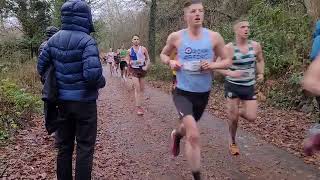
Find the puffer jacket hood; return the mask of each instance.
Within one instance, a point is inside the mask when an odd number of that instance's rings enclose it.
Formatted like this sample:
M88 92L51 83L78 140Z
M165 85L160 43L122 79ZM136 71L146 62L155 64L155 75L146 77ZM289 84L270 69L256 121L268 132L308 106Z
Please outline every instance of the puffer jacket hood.
M48 39L53 36L53 35L59 31L60 30L56 27L54 26L50 26L46 28L46 33L47 39Z
M39 56L42 51L44 47L47 43L50 38L60 30L56 27L54 26L50 26L48 27L47 27L45 32L46 36L46 40L40 45L38 50L38 54Z
M62 30L66 30L81 31L86 33L89 34L94 31L93 23L92 18L91 9L87 4L85 1L79 0L68 0L67 2L62 5L61 12Z

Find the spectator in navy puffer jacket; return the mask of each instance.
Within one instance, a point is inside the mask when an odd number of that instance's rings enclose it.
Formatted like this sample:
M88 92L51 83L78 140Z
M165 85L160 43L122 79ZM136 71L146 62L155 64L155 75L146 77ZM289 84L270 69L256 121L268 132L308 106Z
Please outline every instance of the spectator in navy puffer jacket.
M52 63L54 65L58 91L58 101L59 115L62 121L57 131L58 139L57 176L58 180L72 180L72 156L74 147L75 137L77 144L77 151L75 177L78 180L87 180L91 179L92 164L97 131L97 108L96 101L98 97L98 89L105 87L105 80L102 74L102 67L99 58L99 54L96 42L89 34L93 31L93 25L91 11L89 7L85 1L77 0L69 0L61 7L61 13L62 25L61 30L52 37L45 46L39 58L37 69L40 75L43 76Z

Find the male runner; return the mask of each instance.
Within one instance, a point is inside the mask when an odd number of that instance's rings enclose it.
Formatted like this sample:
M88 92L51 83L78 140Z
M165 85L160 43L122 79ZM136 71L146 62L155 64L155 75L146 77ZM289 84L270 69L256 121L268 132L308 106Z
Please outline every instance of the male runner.
M112 76L114 72L114 68L113 67L115 62L114 61L114 53L112 48L110 48L108 53L106 54L107 58L106 56L107 60L108 64L109 64L109 68L111 76Z
M226 75L225 88L225 96L227 99L229 132L231 137L229 147L230 153L233 155L239 155L240 153L235 139L237 130L239 117L243 117L249 121L254 121L257 116L257 103L255 91L256 77L258 81L263 81L264 77L264 69L265 65L264 61L262 48L259 43L248 39L250 31L249 21L241 19L235 22L233 27L236 37L236 41L230 43L226 45L226 51L230 57L233 57L233 65L227 70L219 70L218 72ZM237 77L230 77L238 72L241 72L242 75ZM243 105L242 109L239 109L240 101Z
M120 64L121 76L125 81L126 79L126 78L128 75L128 67L126 59L126 57L128 53L127 49L126 51L123 44L120 50L119 49L120 53L120 61L121 59Z
M224 52L224 48L225 44L223 39L219 33L203 28L204 12L204 8L200 0L188 0L184 6L184 18L186 21L188 26L187 28L170 34L160 56L163 63L169 65L172 70L176 70L177 86L173 96L173 100L181 119L181 121L178 128L172 131L171 136L172 145L171 149L174 156L178 156L180 150L179 145L182 137L186 135L186 142L185 147L187 160L191 168L194 179L197 180L201 179L200 174L200 143L199 141L200 135L197 122L201 117L208 102L212 84L212 70L223 68L228 68L231 64L231 58L228 58ZM177 53L178 60L173 60L169 57L175 50ZM223 59L219 62L213 62L215 56L219 56Z
M118 72L120 61L120 49L117 49L115 53L114 54L114 59L115 63L114 64L114 68L117 75L118 73Z
M135 99L137 110L137 115L143 115L144 111L142 107L142 101L144 97L144 93L145 85L144 78L146 75L147 71L150 66L150 60L148 52L146 48L140 45L140 40L138 35L134 35L132 38L132 42L133 46L128 50L127 57L129 60L130 70L132 74L135 92Z

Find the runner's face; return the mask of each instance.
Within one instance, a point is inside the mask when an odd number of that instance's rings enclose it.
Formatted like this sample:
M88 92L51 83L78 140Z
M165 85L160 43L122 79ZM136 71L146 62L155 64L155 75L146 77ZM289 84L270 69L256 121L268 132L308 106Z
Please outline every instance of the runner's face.
M138 46L140 44L140 40L139 37L135 36L134 36L132 40L132 42L134 46Z
M193 4L185 9L185 18L186 20L188 25L195 26L202 26L204 18L204 9L202 3L196 3L198 4Z
M242 21L244 22L239 22L236 26L236 35L241 38L248 39L248 38L250 34L250 29L249 22L247 21Z

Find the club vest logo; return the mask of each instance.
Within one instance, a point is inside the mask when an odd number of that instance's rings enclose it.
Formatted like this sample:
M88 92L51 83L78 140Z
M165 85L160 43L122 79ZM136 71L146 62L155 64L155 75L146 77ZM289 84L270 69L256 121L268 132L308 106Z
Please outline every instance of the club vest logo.
M197 60L212 59L210 56L210 51L213 51L209 49L193 49L190 47L186 47L184 53L185 51L185 53L183 57L184 60Z
M185 50L185 54L191 54L192 53L192 49L189 47L188 46Z

